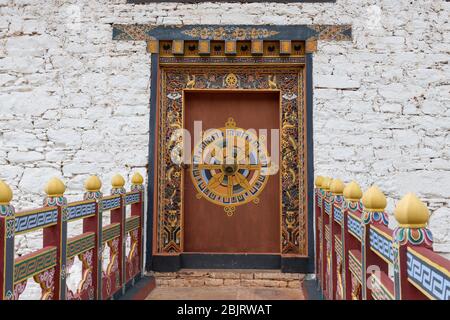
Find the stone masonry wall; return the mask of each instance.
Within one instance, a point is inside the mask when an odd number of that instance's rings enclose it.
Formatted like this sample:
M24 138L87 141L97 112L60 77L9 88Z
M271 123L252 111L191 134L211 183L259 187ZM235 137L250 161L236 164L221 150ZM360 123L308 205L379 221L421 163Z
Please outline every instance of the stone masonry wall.
M45 182L52 176L60 176L67 183L69 200L81 195L83 181L91 174L99 174L104 183L103 191L109 192L109 179L116 171L127 176L133 169L145 174L147 166L150 81L150 57L143 42L113 42L111 23L193 24L353 24L353 42L319 42L318 51L314 56L314 152L316 174L358 181L364 189L375 183L387 194L391 213L395 202L408 191L416 192L432 209L431 228L435 236L435 248L442 252L450 252L450 187L450 109L449 58L450 45L449 2L442 0L337 0L335 4L225 3L181 4L177 3L138 5L126 4L126 0L0 0L0 177L13 186L15 207L21 209L41 205ZM32 237L25 241L18 241L19 250L25 251L41 244Z

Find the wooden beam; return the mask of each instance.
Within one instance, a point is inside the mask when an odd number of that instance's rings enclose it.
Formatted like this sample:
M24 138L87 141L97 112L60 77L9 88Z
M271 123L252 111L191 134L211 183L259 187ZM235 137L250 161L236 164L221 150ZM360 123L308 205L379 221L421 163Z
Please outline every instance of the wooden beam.
M199 51L199 55L209 55L210 53L210 41L208 40L199 40L198 47Z
M317 51L317 40L315 39L307 39L305 45L305 52L308 53L313 53Z
M280 55L290 55L292 50L291 41L292 40L280 40Z
M151 41L147 41L147 52L153 54L159 53L159 41L157 40L149 40Z
M173 40L172 45L172 53L175 55L183 55L184 53L184 40Z
M251 49L251 53L254 55L262 55L264 51L263 44L263 40L252 40Z
M225 54L228 55L236 55L236 41L234 40L228 40L226 41L225 42Z

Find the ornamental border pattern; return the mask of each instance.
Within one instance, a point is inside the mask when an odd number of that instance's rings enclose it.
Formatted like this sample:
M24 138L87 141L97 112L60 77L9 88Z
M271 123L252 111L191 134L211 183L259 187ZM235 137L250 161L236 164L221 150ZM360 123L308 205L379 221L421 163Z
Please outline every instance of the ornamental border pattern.
M116 208L120 208L121 202L121 197L119 196L112 196L114 197L103 199L102 202L102 208L104 211L118 209Z
M39 228L39 229L47 227L53 225L57 223L58 215L58 209L53 207L49 208L45 208L41 211L34 213L20 215L20 213L15 216L15 234L20 234L28 232Z
M71 221L76 219L83 218L90 215L94 215L95 213L96 207L96 203L92 201L88 202L73 204L69 204L67 208L68 221Z
M339 41L352 41L352 26L347 24L339 25L233 25L161 25L139 24L112 24L112 39L126 41L142 41L174 39L179 40L223 40L227 41L232 40L314 40Z
M425 261L410 248L408 248L407 255L407 270L408 280L416 287L426 295L433 299L442 300L450 300L450 278L448 274L446 275L442 272Z
M194 74L195 80L191 89L227 89L225 79L228 74L233 73L238 79L236 87L231 89L258 90L271 90L270 78L273 74L277 79L277 86L280 91L281 100L280 111L282 116L280 125L282 138L281 151L281 184L282 188L281 239L282 254L296 254L307 255L306 214L306 188L304 184L306 172L305 159L305 135L306 129L303 125L304 111L303 68L298 66L267 66L263 69L259 66L221 66L211 67L206 70L201 67L180 65L161 67L161 82L159 112L158 151L160 155L157 166L158 199L157 216L157 253L181 253L181 210L182 204L181 191L182 169L171 161L169 149L172 144L177 141L171 140L173 131L182 127L183 121L183 109L182 92Z
M347 222L348 232L354 236L359 240L361 241L363 231L362 228L363 228L359 220L358 220L350 214L348 214L347 218Z
M371 250L384 258L389 263L393 263L394 259L394 255L392 247L392 240L387 238L383 235L375 228L371 225L369 232L369 236L370 246Z
M95 247L95 235L94 233L90 233L82 237L74 239L68 241L67 250L67 259L69 259L86 251Z
M57 251L56 247L51 247L51 248L25 259L21 261L16 262L14 266L14 282L15 284L31 277L56 265L57 261Z

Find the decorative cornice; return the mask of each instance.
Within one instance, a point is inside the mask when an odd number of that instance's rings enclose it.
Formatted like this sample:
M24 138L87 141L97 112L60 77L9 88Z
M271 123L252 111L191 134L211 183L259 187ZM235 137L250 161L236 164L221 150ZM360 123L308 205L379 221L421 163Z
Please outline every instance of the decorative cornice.
M321 40L352 41L352 29L351 25L163 25L129 24L113 24L113 40L138 41L163 40L175 39L178 40L280 40Z

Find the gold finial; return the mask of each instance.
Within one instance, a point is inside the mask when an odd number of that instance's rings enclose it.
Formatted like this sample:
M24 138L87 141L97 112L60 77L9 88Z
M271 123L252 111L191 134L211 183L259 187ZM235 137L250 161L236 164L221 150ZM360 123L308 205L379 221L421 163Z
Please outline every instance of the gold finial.
M354 181L352 181L344 188L343 193L344 196L347 201L356 202L357 202L361 199L362 195L362 191L359 185Z
M321 176L317 176L315 180L315 185L317 188L321 188L321 185L324 179L325 178Z
M366 211L373 212L383 212L386 207L387 203L385 195L383 193L378 187L374 185L374 186L370 187L363 195L362 200L362 202Z
M3 181L0 178L0 205L9 205L13 197L13 194L11 189L8 184L7 184Z
M123 188L124 184L125 186L125 181L123 177L119 174L117 174L113 176L111 181L113 189L114 188Z
M330 177L324 177L322 181L321 188L325 191L329 191L330 189L330 187L332 180Z
M86 181L84 185L86 190L87 191L92 192L96 192L100 191L102 184L101 180L95 175L91 175Z
M133 185L142 185L144 180L142 176L139 172L136 172L132 177L131 181Z
M419 228L426 227L428 223L429 217L429 211L425 204L413 193L407 193L398 203L394 211L394 215L399 224L400 227L407 228Z
M334 179L330 185L330 191L335 195L342 195L345 187L344 183L339 179Z
M44 190L48 197L58 197L63 196L64 193L66 189L66 187L63 182L59 179L55 177L54 177L49 180Z

